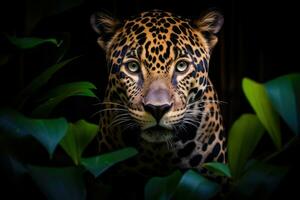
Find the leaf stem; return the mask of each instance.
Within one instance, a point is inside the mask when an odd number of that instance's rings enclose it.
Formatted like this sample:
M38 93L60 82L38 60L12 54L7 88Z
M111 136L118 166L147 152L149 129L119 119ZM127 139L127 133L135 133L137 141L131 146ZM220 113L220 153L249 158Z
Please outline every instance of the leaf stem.
M266 157L263 161L267 162L271 160L277 156L281 153L289 148L289 147L294 145L299 141L297 136L295 136L290 140L279 150Z

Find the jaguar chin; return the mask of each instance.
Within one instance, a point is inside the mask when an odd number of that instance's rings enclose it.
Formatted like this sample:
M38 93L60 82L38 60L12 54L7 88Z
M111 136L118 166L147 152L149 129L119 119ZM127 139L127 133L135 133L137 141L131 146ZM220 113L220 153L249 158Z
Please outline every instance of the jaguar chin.
M171 140L174 136L174 131L172 130L166 129L162 127L158 126L154 126L154 127L149 128L141 131L141 137L148 142L167 142Z

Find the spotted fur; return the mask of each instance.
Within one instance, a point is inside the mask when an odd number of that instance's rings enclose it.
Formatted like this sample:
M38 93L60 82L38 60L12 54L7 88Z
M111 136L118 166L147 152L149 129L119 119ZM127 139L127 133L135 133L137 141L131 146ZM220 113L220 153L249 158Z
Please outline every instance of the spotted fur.
M202 169L201 164L210 161L224 162L226 149L219 103L216 92L208 76L209 64L209 59L213 48L217 42L216 32L218 33L223 23L223 18L218 12L211 12L199 19L193 20L177 16L171 13L158 10L144 12L129 20L119 21L107 15L99 14L92 16L91 20L93 27L99 34L98 43L105 51L110 71L108 84L101 113L100 126L100 148L102 152L129 146L135 146L140 152L136 159L131 159L128 165L133 166L143 174L161 174L175 168L185 169L190 168Z

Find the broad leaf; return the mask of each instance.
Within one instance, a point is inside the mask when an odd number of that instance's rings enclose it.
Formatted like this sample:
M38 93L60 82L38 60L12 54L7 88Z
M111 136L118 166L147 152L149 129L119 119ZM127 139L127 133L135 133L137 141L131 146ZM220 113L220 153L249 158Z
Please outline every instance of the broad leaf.
M207 200L211 198L217 194L220 190L220 186L216 183L209 180L197 173L191 170L188 170L182 177L173 195L174 199L183 200Z
M64 118L52 119L36 119L28 118L14 111L10 110L6 110L1 112L0 113L0 129L1 129L17 137L22 137L30 135L39 141L47 150L51 157L57 145L64 136L66 134L68 125L66 120Z
M84 182L83 177L83 171L81 168L69 167L53 168L45 167L29 166L29 172L32 178L36 184L49 200L60 200L64 199L81 200L86 200L86 191Z
M211 162L207 163L204 163L202 166L212 172L216 174L216 175L228 177L231 177L231 173L228 165L223 163L215 162Z
M13 137L22 138L30 135L28 128L30 128L30 123L28 126L28 122L26 118L22 115L17 112L10 109L3 109L5 110L0 110L0 128L1 132L10 134Z
M264 128L258 119L256 115L252 114L243 114L240 118L236 120L229 131L228 144L228 158L229 166L231 173L234 178L238 178L242 174L247 160L252 153L263 134Z
M42 44L48 43L56 45L58 48L62 42L62 40L59 44L56 39L52 38L45 39L33 37L30 37L18 38L14 36L7 36L7 37L11 43L15 45L17 47L21 49L30 49L38 46Z
M205 178L198 173L194 172L193 170L189 170L183 175L178 171L173 172L171 175L164 177L155 177L149 180L145 187L145 200L168 200L172 199L181 200L191 199L200 200L198 199L204 200L209 199L214 196L218 193L220 189L219 185Z
M244 175L236 184L237 186L233 192L236 198L241 199L269 199L271 194L274 192L288 171L288 167L283 167L275 166L259 162L254 162Z
M277 112L281 115L283 119L292 130L295 134L299 135L300 131L300 74L292 74L288 75L285 75L270 81L265 84L268 94L273 105Z
M242 83L244 92L253 109L254 109L259 119L264 126L271 137L275 145L279 150L282 146L280 129L279 122L279 117L277 113L274 109L269 98L266 90L263 84L260 84L254 81L247 78L244 78Z
M63 139L61 140L60 144L62 147L66 152L72 159L77 166L80 162L81 156L84 150L96 135L98 131L98 126L94 124L89 123L83 120L81 120L73 124L71 123L70 122L67 133Z
M68 94L62 94L64 93L78 93L78 95L86 96L90 96L90 93L85 93L87 90L96 89L95 85L89 82L70 82L72 83L67 83L56 87L48 92L40 98L42 100L40 101L46 100L57 97L58 96L64 95L64 96ZM94 95L93 95L94 97L96 96Z
M129 147L123 149L104 154L98 156L87 158L82 158L81 160L81 164L88 170L96 177L97 177L109 168L115 164L122 161L134 156L138 153L137 150L131 147Z
M147 183L145 187L145 200L170 200L179 182L182 175L179 171L176 171L171 174L171 175L164 177L154 177L150 179Z
M72 61L78 58L79 56L64 61L56 64L52 66L45 71L33 80L19 95L17 99L19 100L20 98L21 102L19 107L21 107L23 105L29 95L31 95L41 88L41 87L45 85L54 74L55 73L63 67Z
M92 89L96 89L96 88L92 83L88 82L75 82L73 83L69 83L59 86L52 90L47 93L42 99L42 100L46 100L46 101L37 107L32 113L35 116L40 116L38 117L44 116L48 116L55 107L64 100L69 97L76 96L82 96L98 98L97 97L91 90Z

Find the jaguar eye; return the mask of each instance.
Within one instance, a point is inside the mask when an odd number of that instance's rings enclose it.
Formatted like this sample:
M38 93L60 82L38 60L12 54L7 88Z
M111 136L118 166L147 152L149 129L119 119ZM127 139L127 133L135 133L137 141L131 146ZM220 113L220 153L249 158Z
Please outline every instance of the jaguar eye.
M176 71L179 72L183 72L187 70L189 64L185 61L179 61L176 65Z
M133 61L129 62L126 64L127 67L130 72L135 73L139 72L140 68L139 64L137 63L139 62Z

